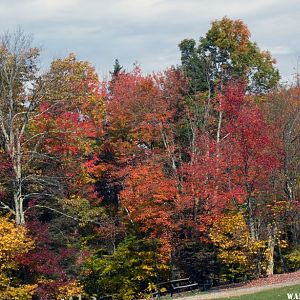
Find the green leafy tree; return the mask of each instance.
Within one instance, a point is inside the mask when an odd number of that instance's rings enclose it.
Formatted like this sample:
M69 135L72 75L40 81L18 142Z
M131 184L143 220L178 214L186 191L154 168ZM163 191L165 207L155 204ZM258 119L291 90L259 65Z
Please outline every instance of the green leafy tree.
M140 298L144 296L148 293L156 290L155 284L168 269L167 265L161 261L161 257L156 251L157 246L154 240L139 239L133 236L128 236L124 241L119 244L115 252L109 255L94 255L86 265L85 273L88 274L85 281L86 290L89 294L102 295L112 295L116 299L129 299Z
M123 66L121 66L118 59L115 59L114 68L112 72L110 72L111 76L112 76L112 80L117 77L122 70L123 70Z
M223 19L212 22L212 26L204 37L200 38L200 41L197 47L195 40L191 39L185 39L179 45L183 69L191 79L191 83L193 90L202 91L209 89L211 85L224 84L229 80L241 78L245 79L248 84L248 91L255 93L264 93L276 86L280 78L278 70L274 66L275 61L269 52L260 50L256 43L250 40L250 32L246 25L240 20L234 20L224 17Z

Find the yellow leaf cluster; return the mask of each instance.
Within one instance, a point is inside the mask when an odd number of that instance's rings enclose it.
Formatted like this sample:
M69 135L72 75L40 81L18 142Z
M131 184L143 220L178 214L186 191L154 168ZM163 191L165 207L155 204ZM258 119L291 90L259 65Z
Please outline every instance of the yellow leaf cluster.
M17 226L14 222L10 221L8 217L1 217L0 220L0 289L0 299L5 299L22 300L31 299L37 286L36 284L28 285L23 285L15 281L11 274L11 270L15 270L19 267L15 258L19 255L25 254L26 253L33 248L33 241L27 236L27 232L25 226Z
M57 299L68 299L69 297L76 296L83 293L83 288L81 284L77 281L72 281L65 285L60 287L59 289L59 293L57 297Z
M2 271L6 269L10 269L16 267L15 257L22 254L26 253L33 248L33 241L26 236L27 232L25 226L18 226L14 223L10 221L8 217L2 217L0 220L0 270Z
M38 285L34 284L30 285L25 285L11 286L11 278L4 274L0 274L0 299L15 300L27 300L32 299L32 297Z
M219 248L219 252L218 257L227 265L231 267L235 265L238 269L242 269L246 271L253 266L253 257L266 248L266 242L262 240L252 240L249 229L245 221L244 216L240 213L226 215L219 220L215 222L210 233L210 237L213 243Z

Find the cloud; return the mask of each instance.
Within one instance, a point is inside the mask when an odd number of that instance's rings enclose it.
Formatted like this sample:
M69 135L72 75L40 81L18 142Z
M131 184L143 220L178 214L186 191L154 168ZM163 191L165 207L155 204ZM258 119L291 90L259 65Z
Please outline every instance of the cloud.
M0 0L0 26L4 29L13 29L20 24L26 31L34 34L36 43L44 48L43 62L46 66L53 57L63 56L70 52L74 52L82 59L90 60L97 68L101 74L106 74L112 67L115 57L126 67L130 67L134 61L139 61L145 71L160 70L170 65L179 63L180 57L177 45L184 38L188 37L197 39L209 29L211 21L226 16L244 20L252 33L252 37L262 49L269 49L277 59L281 72L286 76L293 72L292 62L299 52L300 46L300 38L297 32L300 24L300 0L294 0L254 0L250 1L232 0L116 0L109 1L94 0Z

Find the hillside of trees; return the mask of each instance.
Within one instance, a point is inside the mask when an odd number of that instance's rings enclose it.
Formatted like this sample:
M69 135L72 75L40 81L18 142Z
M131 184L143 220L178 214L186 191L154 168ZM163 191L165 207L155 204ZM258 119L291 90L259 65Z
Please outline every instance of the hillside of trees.
M221 279L229 283L298 270L300 266L300 89L298 77L290 85L282 85L274 58L251 40L249 29L241 20L233 20L225 17L212 23L205 36L198 40L186 39L180 42L181 64L157 73L145 75L137 64L129 71L124 69L117 59L108 79L100 79L90 62L78 60L75 54L53 60L47 72L41 72L39 66L40 49L33 47L27 35L20 31L2 36L0 48L0 299L63 299L78 294L101 297L110 295L115 299L135 299L149 297L157 290L157 284L172 279L189 277L195 282L217 281Z

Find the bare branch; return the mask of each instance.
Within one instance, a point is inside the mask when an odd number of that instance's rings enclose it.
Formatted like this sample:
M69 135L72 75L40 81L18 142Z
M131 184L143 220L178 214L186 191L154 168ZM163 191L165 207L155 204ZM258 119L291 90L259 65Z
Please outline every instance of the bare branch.
M1 204L0 208L8 210L13 214L15 215L15 211L2 201L0 201L0 206Z
M48 206L42 205L36 205L32 207L29 208L44 208L59 214L71 219L72 219L78 222L88 222L93 224L102 226L103 224L99 222L92 220L84 220L82 219L71 215L58 210Z

